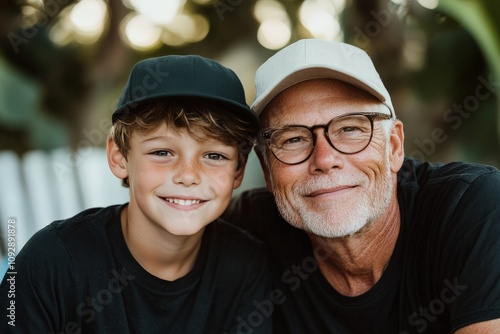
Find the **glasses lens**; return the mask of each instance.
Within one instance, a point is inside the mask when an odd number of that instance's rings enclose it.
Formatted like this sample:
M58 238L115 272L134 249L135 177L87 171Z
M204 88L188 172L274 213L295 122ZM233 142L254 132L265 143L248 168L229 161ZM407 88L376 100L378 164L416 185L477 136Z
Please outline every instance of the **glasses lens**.
M270 147L275 156L282 162L292 164L297 163L306 158L307 158L313 145L313 140L311 132L305 127L292 126L277 130L273 133L270 139Z
M335 120L329 125L328 132L329 138L337 150L344 153L356 153L364 149L369 144L372 134L372 123L369 118L363 115L348 115Z

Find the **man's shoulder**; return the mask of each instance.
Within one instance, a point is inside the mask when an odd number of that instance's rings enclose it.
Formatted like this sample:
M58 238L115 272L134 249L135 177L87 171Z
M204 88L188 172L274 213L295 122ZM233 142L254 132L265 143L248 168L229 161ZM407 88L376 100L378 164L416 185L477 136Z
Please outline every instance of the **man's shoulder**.
M400 184L414 183L421 186L437 184L449 184L455 182L460 182L471 183L482 177L487 177L498 178L500 175L500 171L496 168L492 166L481 164L458 161L446 163L437 163L425 162L409 158L406 158L401 169L398 174L398 180Z
M281 217L278 210L273 194L265 188L256 188L254 189L248 190L233 198L229 206L223 216L226 219L239 225L241 221L252 220L251 224L255 224L255 221L261 222L266 221L275 221Z
M276 206L273 194L266 187L260 187L247 190L243 192L237 196L232 200L228 210L243 210L241 209L252 210L257 209L263 211L260 209L276 209Z
M480 164L463 162L435 163L423 162L411 159L405 159L404 165L398 175L398 195L400 204L404 205L408 214L412 215L414 209L424 214L431 214L442 219L447 218L459 208L468 208L473 207L477 210L489 211L498 204L492 204L500 200L500 172L496 167Z
M398 191L398 198L402 215L407 223L426 234L432 231L436 237L463 242L465 236L475 238L471 233L472 229L477 233L492 228L499 228L497 223L500 212L498 205L500 198L500 171L492 166L462 162L455 162L443 164L428 163L407 159L404 164L408 174L398 174L403 178L399 180ZM441 238L440 244L445 245Z
M232 200L231 204L228 208L223 217L232 224L249 231L260 239L273 251L278 251L295 240L302 240L304 232L303 231L290 225L281 215L278 209L272 193L264 188L258 188L245 191Z
M208 233L213 233L217 235L217 240L229 240L231 244L240 245L254 245L258 247L262 244L262 240L256 236L256 235L249 231L228 221L223 218L220 218L213 222L212 221L210 228L209 227L210 232Z
M247 275L255 275L255 271L260 271L265 269L267 265L267 255L265 246L261 240L252 233L219 218L206 227L203 238L203 245L201 250L206 258L205 273L202 275L207 275L212 276L214 270L224 274L222 280L225 282L226 288L234 287L235 280L245 281Z
M437 296L444 291L450 291L450 285L468 288L457 292L450 310L450 322L453 327L486 319L494 312L498 313L498 304L492 296L498 296L499 292L486 282L498 280L498 271L494 263L498 262L500 245L498 241L500 212L500 172L494 167L475 163L457 162L442 164L433 164L407 159L404 166L409 172L404 181L400 183L400 205L403 219L403 223L400 254L405 256L404 275L408 284L408 291L423 291L419 298L428 298L424 295ZM433 303L431 299L422 304ZM422 271L427 275L421 276Z

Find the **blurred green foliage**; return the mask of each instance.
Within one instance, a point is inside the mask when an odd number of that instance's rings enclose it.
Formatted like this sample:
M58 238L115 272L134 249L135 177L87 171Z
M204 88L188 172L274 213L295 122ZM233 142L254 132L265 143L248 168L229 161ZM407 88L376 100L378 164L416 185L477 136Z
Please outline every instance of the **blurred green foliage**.
M500 90L500 0L440 0L436 10L425 9L415 0L393 2L388 0L347 0L341 17L344 41L360 46L370 54L392 96L397 115L405 124L407 155L434 161L467 160L500 166L500 110L498 97ZM51 11L47 13L44 22L27 31L23 22L22 6L18 0L3 0L0 4L0 30L3 37L0 44L0 149L11 149L21 153L37 148L48 149L64 146L77 147L84 137L85 129L102 129L103 121L109 119L112 109L132 64L142 58L170 53L183 54L194 53L217 59L222 57L239 44L249 46L257 63L261 63L275 52L262 48L256 38L258 25L251 13L256 0L227 1L217 0L217 4L234 4L222 17L215 4L202 6L190 0L186 4L189 11L203 14L211 23L210 32L203 41L177 48L165 46L150 52L139 52L129 49L121 42L119 34L120 21L131 11L118 0L108 0L108 6L111 14L105 34L94 45L81 45L74 43L64 47L57 46L48 37L55 17L65 8L76 1L52 1ZM297 18L297 12L303 0L282 0L293 26L292 40L309 37ZM98 144L104 144L104 135Z

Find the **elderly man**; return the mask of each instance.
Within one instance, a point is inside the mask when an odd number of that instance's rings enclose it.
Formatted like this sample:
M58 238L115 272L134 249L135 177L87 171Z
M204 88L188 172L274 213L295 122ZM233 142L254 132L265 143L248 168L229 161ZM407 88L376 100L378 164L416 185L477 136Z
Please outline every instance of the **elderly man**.
M258 152L266 179L267 189L247 191L233 203L226 216L252 231L266 242L273 265L274 290L267 300L258 301L262 316L274 316L275 333L325 334L329 333L500 333L500 172L494 167L463 163L431 164L404 157L404 127L397 118L389 95L367 54L358 48L343 43L314 40L301 40L278 52L259 68L256 77L256 96L252 108L259 115L262 127Z

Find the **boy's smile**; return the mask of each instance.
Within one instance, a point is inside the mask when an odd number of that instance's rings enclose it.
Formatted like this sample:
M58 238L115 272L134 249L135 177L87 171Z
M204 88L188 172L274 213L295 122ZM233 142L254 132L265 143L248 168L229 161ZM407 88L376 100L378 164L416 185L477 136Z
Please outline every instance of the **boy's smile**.
M204 201L197 199L191 199L173 198L165 198L166 201L173 204L181 206L190 207L195 205L204 202Z
M186 129L171 129L164 124L150 134L133 133L130 143L130 148L127 158L123 159L124 171L129 180L131 198L128 209L129 224L133 224L154 239L158 235L187 236L198 234L203 228L221 215L230 201L233 189L239 186L243 177L243 168L237 170L238 160L238 149L234 146L229 146L217 140L204 136L201 132L195 134L203 140L192 136Z

